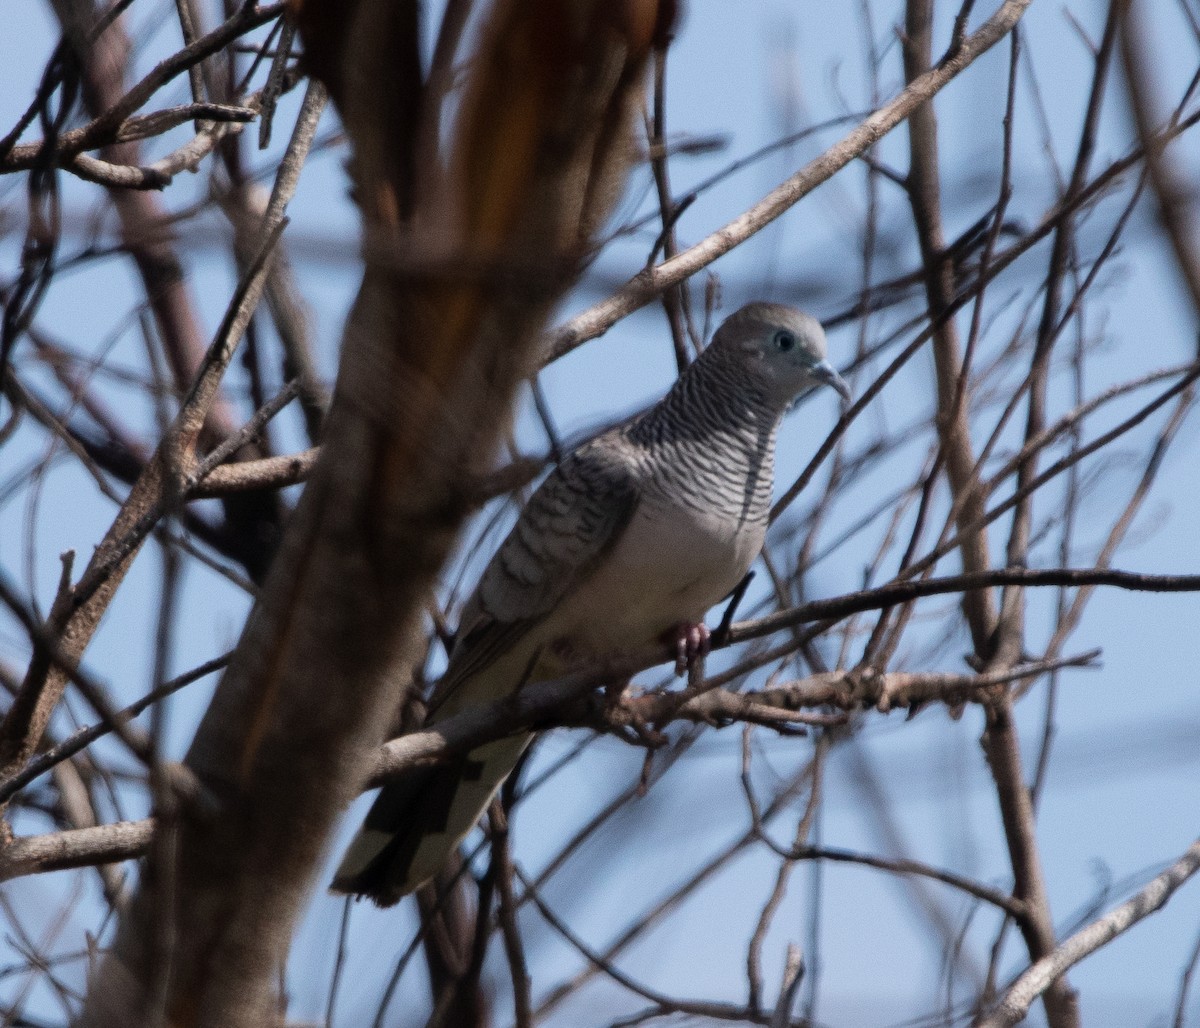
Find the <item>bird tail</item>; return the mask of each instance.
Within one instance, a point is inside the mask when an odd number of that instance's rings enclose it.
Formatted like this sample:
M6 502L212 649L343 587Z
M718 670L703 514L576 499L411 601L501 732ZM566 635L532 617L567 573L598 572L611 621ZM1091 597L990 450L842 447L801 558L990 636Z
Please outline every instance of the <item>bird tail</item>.
M383 787L367 815L364 824L349 846L330 887L333 891L367 896L380 906L391 906L439 872L450 854L473 827L533 737L527 733L490 742L448 763L418 769Z

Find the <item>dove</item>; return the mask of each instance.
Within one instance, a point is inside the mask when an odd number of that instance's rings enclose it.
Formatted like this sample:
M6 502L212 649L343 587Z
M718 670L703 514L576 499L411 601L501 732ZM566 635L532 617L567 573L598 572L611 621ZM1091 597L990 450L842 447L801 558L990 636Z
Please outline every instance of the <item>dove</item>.
M705 613L736 589L763 548L772 500L775 443L782 418L801 393L829 385L848 403L849 389L828 361L824 331L813 316L779 304L756 302L740 308L721 324L710 343L656 405L577 447L537 487L465 605L447 667L429 700L426 727L465 709L505 697L529 682L555 678L587 661L662 641L673 645L681 668L709 649ZM477 821L533 736L528 732L488 743L441 765L414 769L382 788L330 885L334 891L367 896L382 906L393 904L436 874Z

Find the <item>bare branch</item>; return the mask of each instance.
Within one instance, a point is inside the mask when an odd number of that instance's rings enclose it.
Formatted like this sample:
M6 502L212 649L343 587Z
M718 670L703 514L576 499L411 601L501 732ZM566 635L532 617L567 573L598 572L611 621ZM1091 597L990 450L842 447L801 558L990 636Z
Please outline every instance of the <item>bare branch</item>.
M1067 970L1165 905L1177 889L1200 869L1200 839L1169 868L1150 882L1135 896L1074 934L1025 971L1005 993L998 1005L975 1022L978 1028L1006 1028L1023 1020L1032 1002L1046 991Z
M1031 0L1005 0L992 17L964 42L958 52L934 69L909 84L894 100L868 117L859 126L730 223L672 259L638 274L615 294L556 329L546 346L545 361L555 360L589 340L600 336L617 322L661 294L664 290L695 274L787 211L806 195L865 152L1006 35L1018 21Z

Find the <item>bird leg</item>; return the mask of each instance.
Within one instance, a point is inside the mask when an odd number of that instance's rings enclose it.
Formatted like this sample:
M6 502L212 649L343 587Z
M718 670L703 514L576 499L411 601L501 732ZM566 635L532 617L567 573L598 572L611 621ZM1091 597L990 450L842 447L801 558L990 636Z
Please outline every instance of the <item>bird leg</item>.
M755 576L755 571L750 569L728 596L729 600L718 627L712 634L712 644L722 646L727 642L734 616L751 582Z
M706 624L702 622L696 623L685 622L678 625L672 633L676 655L675 674L680 677L691 668L695 661L706 656L711 648L711 634Z

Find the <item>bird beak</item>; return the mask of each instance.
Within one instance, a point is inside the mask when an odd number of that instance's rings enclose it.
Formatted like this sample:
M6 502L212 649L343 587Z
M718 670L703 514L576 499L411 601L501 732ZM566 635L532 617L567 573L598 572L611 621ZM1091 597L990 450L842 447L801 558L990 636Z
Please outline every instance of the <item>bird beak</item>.
M849 387L837 372L826 359L811 368L810 374L821 384L830 386L837 391L841 398L844 407L851 405L852 397Z

